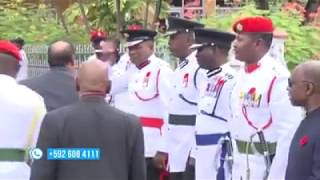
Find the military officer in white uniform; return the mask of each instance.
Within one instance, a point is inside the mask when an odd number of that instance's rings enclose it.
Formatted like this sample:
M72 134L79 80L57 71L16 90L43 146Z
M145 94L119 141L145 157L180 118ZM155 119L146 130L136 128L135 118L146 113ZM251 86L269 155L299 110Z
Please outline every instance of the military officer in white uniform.
M93 60L97 58L99 59L99 53L101 53L101 42L105 40L106 40L107 36L107 33L105 31L101 30L97 29L99 30L92 30L90 33L90 39L94 52L94 54L89 57L88 60Z
M161 169L154 166L153 159L157 151L163 151L164 145L162 134L166 129L166 121L167 113L166 111L168 104L169 95L171 91L170 80L172 76L172 70L168 67L159 62L163 61L154 55L154 42L153 40L156 35L155 31L144 29L139 29L129 30L130 29L122 31L127 37L127 44L129 52L130 60L137 68L137 70L127 72L129 100L132 105L127 111L139 117L142 127L143 125L145 148L145 155L147 167L147 176L148 180L155 180L160 179ZM113 80L111 85L115 88L119 88L118 82L123 83L123 77L121 81ZM113 93L117 93L114 89Z
M110 104L116 108L125 112L127 112L129 108L133 105L129 103L129 96L127 86L122 89L122 90L117 92L117 93L111 95L111 99ZM123 58L118 61L122 63L118 64L118 63L113 66L112 67L112 74L110 77L111 81L113 79L116 81L117 78L122 76L128 72L132 68L137 71L137 69L134 64L131 63L129 59L125 59ZM124 62L122 61L126 61L127 67L123 66Z
M192 148L195 144L194 132L194 128L196 117L199 91L198 86L205 81L205 76L198 71L200 69L195 57L196 51L189 48L194 42L194 34L193 29L197 27L203 27L203 24L175 17L169 17L168 22L169 26L166 35L169 35L169 45L171 53L179 60L178 66L174 72L174 74L171 78L173 89L168 109L169 115L168 133L165 134L167 147L168 152L158 152L156 159L158 163L163 164L166 159L166 155L168 154L168 166L170 174L170 179L176 180L183 179L193 179L194 174L192 168L187 165L189 165L188 161Z
M235 35L233 34L212 29L195 29L195 37L196 43L191 47L198 50L197 55L197 59L200 67L206 70L207 77L207 81L206 85L201 87L200 92L200 98L198 104L198 111L195 128L196 130L196 162L195 166L196 170L196 180L225 180L231 178L231 168L232 162L228 161L232 155L232 146L229 133L228 122L231 118L230 97L235 81L235 72L228 62L228 52L231 46L232 41L235 39Z
M116 81L120 78L122 82L124 80L123 75L129 75L138 70L135 64L132 63L130 59L129 53L127 50L120 58L118 62L114 65L112 67L112 74L110 80L114 79ZM128 88L127 86L123 88L122 89L122 90L112 95L112 101L111 101L113 106L123 111L128 112L131 107L135 105L131 104L129 100ZM158 58L151 58L150 61L154 60L157 61L165 66L169 66L169 64L163 60ZM130 25L129 24L128 29L142 29L142 26L136 25ZM128 48L127 46L126 49Z
M0 82L1 86L0 91L0 118L1 122L0 131L0 179L11 180L11 179L18 180L28 180L30 175L30 168L27 163L28 150L35 146L42 120L46 112L45 105L42 97L30 89L25 86L17 84L15 78L19 69L19 62L21 61L21 57L17 48L11 42L0 40Z
M231 104L233 117L230 122L231 134L235 141L234 150L234 162L232 175L233 179L241 179L260 180L269 178L271 180L283 180L288 154L284 153L279 154L275 152L286 152L291 140L280 141L291 132L291 128L296 128L300 121L302 113L299 108L295 108L290 103L287 90L289 73L285 67L274 60L268 53L272 40L274 27L271 20L265 17L246 17L234 23L233 29L237 34L234 46L235 58L245 63L244 68L240 70L237 76L237 82L233 90L231 97Z

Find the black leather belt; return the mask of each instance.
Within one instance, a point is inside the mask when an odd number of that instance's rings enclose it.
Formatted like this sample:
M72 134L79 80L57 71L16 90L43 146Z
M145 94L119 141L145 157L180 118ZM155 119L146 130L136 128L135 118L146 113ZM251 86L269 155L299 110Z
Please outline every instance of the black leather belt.
M194 126L196 121L196 115L179 115L169 114L169 124L176 125L181 125Z

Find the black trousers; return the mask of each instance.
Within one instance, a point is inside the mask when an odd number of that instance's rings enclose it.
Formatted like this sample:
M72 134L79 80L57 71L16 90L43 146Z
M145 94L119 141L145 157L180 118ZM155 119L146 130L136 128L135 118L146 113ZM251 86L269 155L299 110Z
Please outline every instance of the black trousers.
M170 176L169 180L195 180L195 171L194 160L189 159L189 161L187 163L185 172L171 173L170 172Z
M153 159L151 158L146 158L147 174L147 180L160 180L160 174L161 170L160 169L155 167L153 163ZM167 176L162 180L169 180L169 177Z

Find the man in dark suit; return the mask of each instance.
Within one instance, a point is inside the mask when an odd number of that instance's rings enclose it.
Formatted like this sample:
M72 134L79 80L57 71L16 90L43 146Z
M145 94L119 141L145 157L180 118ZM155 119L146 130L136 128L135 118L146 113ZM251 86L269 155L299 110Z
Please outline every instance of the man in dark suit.
M71 43L64 41L57 41L50 45L48 49L48 61L50 68L48 72L38 77L33 78L22 81L19 83L25 85L35 91L39 94L44 98L47 110L50 111L66 105L72 104L78 100L78 95L76 91L74 77L74 71L75 58L74 49Z
M102 62L98 60L86 61L80 68L77 81L80 97L80 102L50 112L46 115L41 128L39 137L37 147L44 151L49 147L80 148L100 148L100 160L92 161L57 161L47 160L48 156L45 152L43 158L34 162L31 172L31 180L145 180L145 167L144 150L143 133L137 117L128 114L118 110L108 105L104 99L110 85L106 76L106 65Z
M290 99L293 105L304 107L306 111L306 116L299 126L294 136L290 146L288 164L286 172L286 180L320 180L320 61L310 61L296 67L289 81L289 89Z

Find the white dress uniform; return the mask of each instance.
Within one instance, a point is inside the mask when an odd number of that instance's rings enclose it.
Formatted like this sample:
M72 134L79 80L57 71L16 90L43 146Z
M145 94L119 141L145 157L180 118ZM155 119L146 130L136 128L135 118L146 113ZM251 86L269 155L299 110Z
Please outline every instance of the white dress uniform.
M231 143L228 131L229 131L228 122L231 118L230 100L230 96L235 83L235 71L231 68L229 62L216 69L207 72L208 79L206 86L201 88L198 109L199 109L196 121L196 165L196 180L230 179L231 173L229 164L225 161L227 158L227 145L225 140L229 140L229 143Z
M131 106L125 112L131 113L139 117L142 125L144 133L145 153L145 157L149 158L154 156L158 150L164 150L164 141L162 135L166 129L166 121L168 101L170 92L170 81L169 81L172 76L172 70L168 66L164 66L161 62L162 60L158 58L154 55L149 58L149 63L140 69L133 72L129 72L124 76L122 76L121 84L125 84L125 77L126 75L128 79L128 87L129 99ZM123 87L116 85L114 90L113 93L117 93Z
M0 121L1 119L0 133L0 180L28 180L30 175L30 168L26 163L24 158L29 148L35 147L41 123L46 111L44 102L42 97L25 86L17 84L15 79L6 75L0 75L0 82L1 86L0 91Z
M197 86L199 86L206 81L205 75L201 72L195 56L197 51L194 51L183 61L179 64L178 68L174 71L174 76L171 77L173 89L168 108L169 117L168 130L166 135L166 144L168 152L168 156L169 172L184 172L186 168L186 164L192 149L195 147L195 129L194 129L197 111L197 106L199 95L199 91Z
M262 180L265 175L266 166L262 148L259 138L255 133L259 130L263 130L264 136L269 148L269 152L278 160L272 162L270 176L272 173L273 180L280 180L284 179L283 173L273 173L274 167L278 167L277 172L281 171L285 172L285 166L279 166L279 163L286 164L281 162L279 156L287 157L287 154L279 154L274 152L285 152L284 148L288 147L290 140L286 141L281 140L284 136L288 136L289 131L300 123L302 113L300 108L293 107L289 100L287 89L287 85L289 74L288 70L282 65L278 63L267 53L254 67L248 67L240 70L237 78L237 82L233 90L231 98L231 104L233 116L232 120L230 121L231 135L234 139L234 162L232 175L233 179L239 179ZM251 139L253 143L250 143Z
M112 66L112 74L110 77L111 80L118 81L122 82L123 85L121 89L120 90L118 86L116 92L112 94L112 98L111 105L112 105L118 109L123 111L127 113L133 104L131 104L129 100L128 87L128 80L131 74L137 71L138 71L137 67L131 62L128 53L124 53L126 54L122 55L118 63ZM161 59L157 58L153 55L152 55L150 59L152 62L152 60L158 62L162 65L170 67L169 66L169 64Z
M128 85L127 87L128 80L125 78L128 78L128 73L133 73L133 72L138 70L135 65L131 62L128 53L124 53L120 58L118 62L112 66L112 75L110 76L110 80L113 81L125 81L123 88L116 91L116 93L112 93L111 100L110 104L118 109L126 112L127 111L131 105L129 103L128 98L129 100L129 95L127 89ZM119 82L116 83L119 84Z

